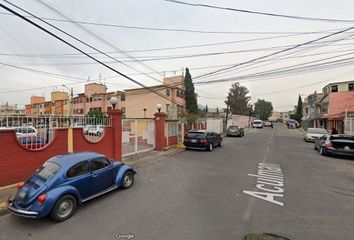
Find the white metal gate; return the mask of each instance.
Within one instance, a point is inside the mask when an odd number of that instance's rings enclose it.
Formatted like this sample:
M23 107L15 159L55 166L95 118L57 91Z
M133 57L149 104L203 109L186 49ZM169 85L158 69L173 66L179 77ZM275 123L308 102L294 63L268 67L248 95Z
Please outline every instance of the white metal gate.
M354 118L345 118L344 121L344 132L345 134L349 134L354 135Z
M154 119L122 119L122 158L126 157L139 154L140 153L151 151L155 149L155 123Z

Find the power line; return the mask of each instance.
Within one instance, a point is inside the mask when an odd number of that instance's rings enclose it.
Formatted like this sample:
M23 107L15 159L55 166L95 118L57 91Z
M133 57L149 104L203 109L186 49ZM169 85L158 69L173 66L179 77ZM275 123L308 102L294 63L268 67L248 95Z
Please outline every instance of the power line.
M156 91L152 88L148 87L136 80L124 74L104 63L92 56L88 54L82 50L53 33L41 26L27 18L23 16L14 10L13 10L6 6L0 3L0 7L1 7L9 12L10 12L34 26L45 32L55 38L66 44L71 47L85 55L95 61L100 63L102 65L114 72L120 75L138 85L160 96L161 97L166 99L177 104L179 103L177 103ZM5 0L4 1L12 5L14 4L12 4ZM90 47L95 49L97 51L95 48L89 45ZM36 15L30 14L34 17Z
M291 69L286 69L290 67L288 67L272 70L257 73L253 74L245 75L237 77L233 77L222 79L211 80L202 82L195 82L194 84L196 85L209 84L225 82L234 81L251 81L250 79L254 79L253 81L259 79L259 78L262 80L266 80L271 77L278 76L276 77L283 76L289 76L289 73L292 73L292 75L295 75L295 73L299 74L303 74L310 71L311 70L315 69L320 70L329 70L329 67L335 68L337 67L341 67L345 66L352 65L354 61L354 57L350 57L352 58L348 58L329 62L302 67L295 68Z
M321 18L309 17L290 15L280 14L264 12L256 11L241 9L226 7L222 7L214 5L210 5L197 3L190 3L181 1L173 0L163 0L165 1L179 4L184 5L196 7L200 7L216 9L229 11L245 13L250 14L262 15L274 17L278 17L292 19L300 20L315 21L329 22L336 23L354 23L354 20L350 19L341 19Z
M311 51L312 51L317 48L322 48L320 47L327 46L327 48L329 44L332 44L339 41L342 41L348 38L347 36L346 38L336 39L337 40L325 41L317 42L307 45L320 44L326 43L323 45L317 46L317 45L312 48L308 48L302 51L302 47L296 52L291 53L279 58L273 57L269 59L265 59L260 61L256 61L253 65L250 66L244 65L238 68L233 70L233 69L226 70L220 73L218 73L204 77L203 79L213 77L223 75L228 72L242 69L242 70L237 72L242 72L247 71L252 69L266 66L284 60L301 57L314 56L320 55L321 53L306 55L302 56L297 54L306 52ZM264 62L270 62L259 66L253 66Z
M96 33L88 28L81 25L77 23L73 23L79 28L84 31L98 40L102 42L106 45L119 52L138 62L142 65L151 70L157 72L157 71L144 63L140 61L130 54L126 52L120 48L116 46L97 33ZM74 21L73 19L60 12L59 10L42 0L38 0L39 2L47 8L54 12L60 16L68 20L69 21ZM128 65L123 64L123 65L132 69L156 81L160 83L162 83L162 81L152 76L145 74L141 71Z
M241 40L221 42L190 45L179 46L167 47L158 48L130 50L124 51L129 53L146 52L164 51L168 50L185 49L193 48L206 47L221 45L227 45L237 43L260 41L272 39L284 38L302 35L304 34L291 34L293 35L277 36L272 36L268 37L256 38ZM20 54L21 56L26 57L37 57L50 58L54 58L58 56L64 56L71 57L81 56L81 54L77 53L39 53L37 54ZM340 30L341 29L333 29L331 30L314 32L317 33L323 33ZM106 54L119 53L119 51L105 51ZM0 54L0 55L9 56L17 56L14 54L4 53ZM88 52L88 54L95 55L99 54L101 53L93 52Z
M283 49L288 47L295 46L296 45L284 45L280 46L262 48L258 48L228 51L212 52L195 54L185 55L163 55L155 56L157 55L147 56L138 56L140 60L134 59L137 61L145 61L168 60L173 59L186 58L203 57L230 54L245 53L254 52L269 51L279 49ZM82 56L74 55L76 56L68 55L64 55L63 57L59 57L63 55L60 54L56 55L57 56L49 55L50 56L46 55L43 56L35 54L14 54L0 53L0 56L9 56L13 57L13 56L41 58L71 58L75 59L80 58L86 56ZM316 43L312 43L315 44L322 44L328 42L334 42L332 41L322 41L324 42ZM347 44L342 44L345 45L353 45L353 43L349 43ZM337 44L339 45L332 45L335 46L341 46L341 44ZM121 59L124 57L115 57ZM152 73L156 73L157 71L156 70ZM122 62L128 62L123 60L122 60ZM71 63L64 63L67 64L73 64ZM57 64L59 63L55 63L53 64ZM142 74L144 73L139 73Z
M188 33L207 34L243 34L248 35L252 34L257 35L268 34L266 35L275 34L318 34L318 32L276 32L254 31L245 32L241 31L207 31L203 30L185 29L168 28L156 27L150 27L134 26L122 25L107 23L102 23L83 21L66 20L53 18L41 17L41 19L50 21L75 23L87 25L118 28L129 29L142 30L155 31L159 31L182 32ZM0 12L1 15L8 15L13 16L13 14L8 13ZM28 15L30 16L24 16L28 18L33 18L33 16Z
M354 29L354 27L350 27L345 29L316 39L299 44L296 45L285 49L283 50L277 51L273 53L261 56L261 57L254 58L250 60L236 64L232 66L224 68L208 73L200 75L196 77L193 78L195 79L200 78L206 76L213 75L217 73L221 72L238 67L244 65L258 61L266 58L293 50L303 46L308 45L312 43L317 42L324 39L343 33L350 31L350 30Z

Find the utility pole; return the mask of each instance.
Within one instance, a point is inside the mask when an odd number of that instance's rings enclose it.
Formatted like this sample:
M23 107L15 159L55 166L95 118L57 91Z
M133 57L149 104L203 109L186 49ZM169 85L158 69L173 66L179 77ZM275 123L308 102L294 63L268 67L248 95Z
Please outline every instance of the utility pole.
M225 130L226 132L228 120L229 111L230 99L230 95L229 93L227 100L226 116Z

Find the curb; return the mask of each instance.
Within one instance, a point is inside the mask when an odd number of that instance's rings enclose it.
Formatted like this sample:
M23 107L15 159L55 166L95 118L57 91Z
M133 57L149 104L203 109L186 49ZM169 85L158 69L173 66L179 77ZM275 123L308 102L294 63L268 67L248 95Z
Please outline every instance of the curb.
M6 214L8 214L7 207L7 203L5 202L1 203L0 204L0 216L2 216Z
M175 155L183 151L184 151L184 146L178 145L173 147L172 147L167 150L161 152L162 154L158 156L157 157L156 159L152 160L145 160L144 162L144 157L149 156L147 155L152 155L154 152L144 154L143 157L142 157L134 156L129 157L123 160L124 163L135 166L142 167L143 167L152 163L156 163L164 158ZM8 214L7 206L7 202L0 202L0 216L2 216L6 214ZM17 182L16 184L9 185L2 187L0 187L0 192L6 190L13 188L17 186Z
M0 216L2 216L8 213L7 208L7 203L6 201L4 202L0 202ZM17 183L15 184L8 185L6 186L0 187L0 192L8 190L14 188L16 188L17 184Z
M133 156L125 159L123 162L130 165L139 167L143 167L152 163L155 163L163 159L164 158L175 155L185 150L183 148L176 146L171 148L170 148L167 150L159 152L162 153L154 158L156 159L150 160L152 159L147 159L150 154L150 156L153 155L155 153L156 155L156 151L149 154L149 153L144 154L144 155L139 158L138 156Z
M8 189L16 187L18 183L14 183L16 184L7 185L7 186L0 187L0 192L5 190L9 190Z

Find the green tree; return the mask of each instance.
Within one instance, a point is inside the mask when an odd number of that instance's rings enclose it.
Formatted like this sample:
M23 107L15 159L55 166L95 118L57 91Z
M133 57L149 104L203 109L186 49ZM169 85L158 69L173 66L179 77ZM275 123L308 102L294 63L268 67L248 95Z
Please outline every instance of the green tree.
M273 109L272 103L263 99L258 99L256 103L254 104L255 106L253 114L257 116L262 120L266 120L271 116Z
M208 113L208 105L206 104L205 108L205 112Z
M296 110L296 114L298 119L295 120L300 121L301 121L301 120L303 116L303 110L302 112L303 104L302 99L300 95L299 94L298 101L298 102Z
M102 111L96 110L91 110L93 111L89 111L87 114L88 117L95 117L100 118L104 117L104 115Z
M180 113L180 117L187 123L186 126L187 124L187 128L188 132L192 127L192 124L196 122L197 121L199 117L198 114L192 113L190 113L186 111L183 111Z
M196 114L198 113L198 107L197 100L195 92L194 83L193 85L191 74L190 76L189 70L190 69L186 68L185 78L184 81L185 91L185 95L186 109L189 113Z
M106 125L107 123L107 118L102 111L97 110L93 110L89 112L88 112L86 116L89 117L87 124L91 124L96 125L97 123L101 123L102 125Z
M249 111L250 105L249 107L249 102L251 98L246 95L250 92L249 91L246 87L242 86L237 82L233 84L232 85L229 91L228 98L225 102L230 108L230 112L233 114L238 115L249 115Z

